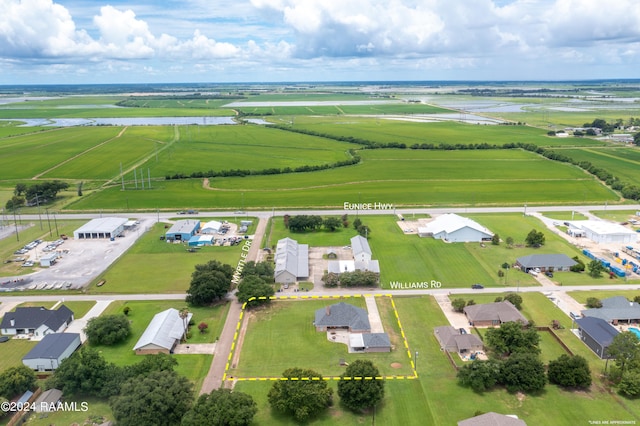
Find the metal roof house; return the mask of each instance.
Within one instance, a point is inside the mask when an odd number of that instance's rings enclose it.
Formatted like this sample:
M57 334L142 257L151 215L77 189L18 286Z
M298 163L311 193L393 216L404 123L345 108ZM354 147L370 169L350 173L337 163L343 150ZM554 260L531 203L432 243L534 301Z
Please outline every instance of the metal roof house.
M550 271L569 271L571 267L578 263L564 254L533 254L517 258L516 265L520 267L522 271L527 272L532 269L539 268L541 272Z
M195 220L189 219L187 220L179 220L166 232L165 236L167 241L188 241L192 236L196 234L200 227L200 220Z
M492 303L467 306L465 307L463 312L468 318L470 325L473 325L477 327L489 326L498 326L503 323L520 321L524 324L529 323L526 319L510 301L502 301Z
M593 308L582 311L583 316L590 317L599 318L607 322L615 324L622 322L630 323L635 322L640 322L640 304L628 300L623 296L616 296L601 300L602 306L601 308Z
M436 338L440 344L441 349L451 352L462 354L469 352L483 351L483 342L475 334L461 334L460 330L450 326L439 326L434 329L434 333Z
M591 317L583 317L575 320L577 324L580 338L589 348L601 358L604 359L609 357L606 350L613 340L613 339L619 332L609 323L601 318Z
M17 307L14 312L6 312L0 325L0 331L5 335L32 335L34 339L38 340L49 334L63 332L74 319L74 313L65 305L61 305L57 310L49 310L43 307Z
M128 219L115 217L105 217L103 218L99 218L93 219L84 225L74 231L74 239L110 239L119 236L123 232Z
M62 361L70 356L81 345L80 334L76 333L53 333L46 336L21 359L24 365L34 370L41 371L53 370L57 369Z
M193 313L189 313L185 319L181 318L180 313L177 309L171 308L155 315L134 347L134 351L138 355L164 353L168 354L172 352L175 347L180 341L186 332L187 326L192 317Z
M435 239L439 239L450 242L475 242L490 241L494 234L489 230L471 219L450 213L439 216L424 226L418 228L418 235L421 237L432 237Z
M351 245L352 249L353 257L355 261L363 261L367 262L372 260L372 252L367 239L361 236L356 236L351 239Z
M314 325L317 331L327 331L333 329L343 329L352 332L366 333L371 330L367 310L342 302L336 304L319 309L315 311L315 318Z
M309 264L308 245L304 244L299 244L294 240L289 238L285 238L278 241L276 248L274 274L275 282L283 284L292 284L301 279L309 276Z

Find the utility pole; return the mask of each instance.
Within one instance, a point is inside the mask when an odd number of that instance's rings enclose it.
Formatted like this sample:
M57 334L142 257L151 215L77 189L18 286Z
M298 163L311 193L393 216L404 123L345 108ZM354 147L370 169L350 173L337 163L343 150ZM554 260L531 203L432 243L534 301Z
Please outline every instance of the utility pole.
M15 207L13 211L14 215L14 221L16 236L18 243L19 241L19 233L18 226L16 218L16 210Z
M124 181L124 177L122 167L122 163L120 163L120 167L121 181L122 188L123 192L125 190Z
M36 192L36 199L38 210L39 219L41 231L43 228L41 214L41 212L39 202L38 194Z

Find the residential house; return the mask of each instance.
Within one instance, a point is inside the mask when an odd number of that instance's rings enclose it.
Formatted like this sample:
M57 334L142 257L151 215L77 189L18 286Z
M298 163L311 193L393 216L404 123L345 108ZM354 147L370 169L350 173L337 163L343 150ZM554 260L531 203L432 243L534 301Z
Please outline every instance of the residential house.
M592 351L602 359L609 358L607 351L608 346L612 343L613 339L619 332L608 322L600 318L594 317L584 317L575 320L578 326L579 337Z
M441 349L450 352L455 352L461 354L476 352L484 349L482 342L477 335L467 333L463 334L457 329L451 326L439 326L434 329L434 334L440 345Z
M470 325L478 327L485 327L498 326L506 322L513 322L518 321L524 324L529 323L526 319L510 301L502 301L486 304L481 304L466 306L463 312L467 316Z
M61 305L57 310L50 310L43 307L17 307L15 311L6 313L0 325L1 333L5 335L29 335L34 339L38 340L48 334L57 333L64 331L74 318L73 312L65 305Z
M179 343L186 333L188 326L193 314L189 312L183 319L180 315L180 313L177 309L171 308L155 315L134 347L134 351L138 355L165 353L167 354L172 353L175 347Z

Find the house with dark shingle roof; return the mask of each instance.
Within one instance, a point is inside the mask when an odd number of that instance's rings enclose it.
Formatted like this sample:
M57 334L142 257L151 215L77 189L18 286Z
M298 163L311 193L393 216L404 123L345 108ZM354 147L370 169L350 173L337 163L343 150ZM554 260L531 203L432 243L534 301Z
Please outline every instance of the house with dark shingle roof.
M441 326L434 329L434 333L442 349L451 352L455 352L461 354L474 352L483 350L483 342L475 334L461 334L460 330L450 326Z
M469 321L470 325L478 327L483 327L498 326L506 322L514 322L518 321L527 324L528 320L523 316L511 302L507 301L502 301L486 304L481 304L466 306L463 311Z
M636 323L640 322L640 304L628 300L623 296L616 296L601 300L602 306L601 308L595 308L584 310L582 312L583 316L588 317L600 318L607 322L611 323L615 325L619 322L632 323Z
M391 345L389 337L387 333L352 333L349 337L350 352L391 352Z
M575 320L578 325L578 330L580 339L595 353L602 359L608 358L607 349L613 340L613 339L619 332L609 323L601 318L593 317L583 317Z
M33 370L42 371L53 370L57 369L62 361L70 356L81 345L80 334L76 333L53 333L47 335L22 358L22 363Z
M315 318L314 325L317 331L326 331L334 329L340 329L347 330L351 332L358 332L362 333L371 331L367 310L342 302L336 304L319 309L315 311Z
M517 258L516 264L522 271L527 272L536 268L543 272L548 271L569 271L571 267L577 264L577 262L564 254L533 254Z
M14 312L9 312L5 314L0 325L1 333L5 335L32 335L35 340L39 340L48 334L57 333L64 331L74 318L73 312L65 305L61 305L57 310L50 310L43 307L17 307Z

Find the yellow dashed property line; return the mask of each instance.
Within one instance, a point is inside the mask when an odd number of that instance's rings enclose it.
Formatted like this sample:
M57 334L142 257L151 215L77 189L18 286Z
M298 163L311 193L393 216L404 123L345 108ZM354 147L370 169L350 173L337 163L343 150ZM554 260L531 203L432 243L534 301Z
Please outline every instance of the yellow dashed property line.
M310 296L305 295L279 296L262 296L249 298L242 306L239 319L234 336L228 360L226 364L222 380L223 382L227 380L234 381L283 381L292 380L296 381L313 380L337 381L342 380L410 380L418 378L414 360L411 354L406 336L403 329L393 298L391 294L365 294L357 295L332 295ZM380 297L389 297L407 353L413 373L413 375L364 377L347 377L343 378L339 376L315 377L296 378L276 377L254 377L240 378L228 375L231 363L246 307L249 302L256 300L290 300L301 299L305 300L310 299L337 299L346 298L369 297L367 296Z

